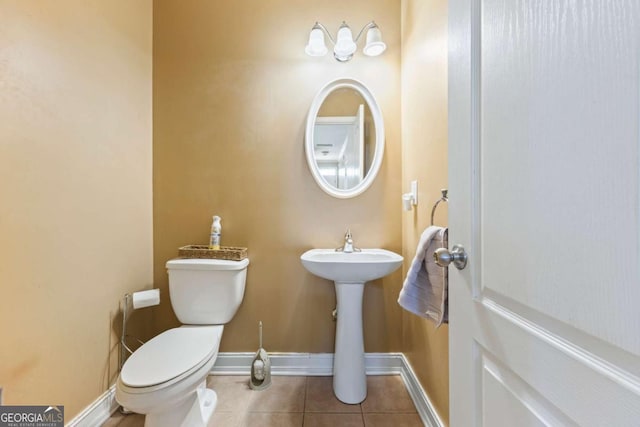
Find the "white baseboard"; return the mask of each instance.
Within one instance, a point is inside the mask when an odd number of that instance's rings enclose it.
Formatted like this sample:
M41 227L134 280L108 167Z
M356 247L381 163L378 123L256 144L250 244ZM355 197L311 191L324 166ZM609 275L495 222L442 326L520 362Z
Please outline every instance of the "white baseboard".
M333 354L329 353L269 353L272 375L328 376L332 375L333 359ZM250 375L250 367L256 353L219 353L214 366L211 371L213 375Z
M100 426L109 419L119 406L115 399L115 385L113 385L97 399L69 422L65 425L68 427L93 427Z
M367 375L397 375L401 376L424 424L429 427L444 427L443 421L439 418L406 358L402 353L365 353L365 368ZM333 353L269 353L272 366L272 376L332 376ZM115 397L115 386L111 386L107 391L66 425L70 427L93 427L101 425L108 420L118 407ZM219 353L217 360L211 371L212 375L249 375L251 363L256 353Z
M333 372L333 353L269 353L273 375L282 375L331 376ZM365 368L367 375L400 375L405 367L404 356L400 353L365 353ZM212 370L213 375L250 375L250 366L256 353L220 353Z
M407 389L425 426L434 427L445 427L444 423L437 413L429 398L420 384L419 381L406 357L402 354L402 359L403 365L401 375Z

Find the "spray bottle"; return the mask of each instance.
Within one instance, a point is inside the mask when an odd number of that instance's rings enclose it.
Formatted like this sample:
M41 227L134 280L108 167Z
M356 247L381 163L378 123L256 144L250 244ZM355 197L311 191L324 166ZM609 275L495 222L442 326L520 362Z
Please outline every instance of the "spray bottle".
M209 247L210 250L220 250L220 246L221 230L222 229L221 222L221 217L217 216L213 216L213 220L211 228Z

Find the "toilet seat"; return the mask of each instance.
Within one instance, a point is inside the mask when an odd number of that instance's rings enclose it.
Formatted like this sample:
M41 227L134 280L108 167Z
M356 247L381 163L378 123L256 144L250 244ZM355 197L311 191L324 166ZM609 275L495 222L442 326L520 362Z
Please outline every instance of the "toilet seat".
M168 330L155 337L143 345L133 353L125 363L120 374L120 382L128 393L147 393L170 385L180 381L199 369L217 355L223 328L222 324L212 326L184 326Z

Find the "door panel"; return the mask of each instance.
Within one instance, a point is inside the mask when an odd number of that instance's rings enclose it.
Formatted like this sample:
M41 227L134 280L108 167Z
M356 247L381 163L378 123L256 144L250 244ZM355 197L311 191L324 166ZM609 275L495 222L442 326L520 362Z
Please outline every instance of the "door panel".
M466 270L449 272L451 388L451 426L499 425L640 425L640 234L639 217L640 17L640 1L507 0L451 0L450 4L449 171L451 244L462 243L470 255Z
M540 402L540 406L557 419L566 419L563 423L549 425L570 425L574 423L581 426L630 425L637 426L640 420L640 389L637 377L606 360L595 355L592 351L569 341L572 335L567 333L555 333L522 314L527 311L513 311L487 297L476 304L477 318L483 323L473 331L478 340L475 344L482 360L482 369L489 365L497 367L517 378L520 390L526 390L524 403ZM502 425L517 425L517 419L508 420L504 419L502 424L486 424L487 426ZM488 396L476 396L481 400ZM531 395L540 396L532 400ZM550 408L558 408L555 413Z
M640 317L637 305L640 300L640 285L611 292L611 282L637 283L638 275L638 171L638 36L637 2L514 1L486 0L481 3L480 100L480 164L483 271L483 285L630 351L640 353ZM568 282L580 282L580 290L562 284ZM596 11L605 2L609 10ZM528 254L521 257L505 254Z
M481 358L482 367L482 396L484 396L482 410L484 418L484 425L492 426L504 424L508 420L520 426L536 426L557 425L572 426L576 425L552 404L516 375L511 370L484 351Z

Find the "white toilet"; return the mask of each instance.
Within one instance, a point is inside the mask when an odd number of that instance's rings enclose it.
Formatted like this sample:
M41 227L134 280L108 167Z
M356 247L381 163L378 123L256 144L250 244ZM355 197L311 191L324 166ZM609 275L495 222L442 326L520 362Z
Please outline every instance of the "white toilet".
M144 344L129 357L123 367L116 384L116 400L125 408L137 413L146 414L145 426L194 427L206 426L215 409L217 398L215 391L206 388L206 379L216 360L224 325L232 319L243 300L247 267L250 260L234 261L211 259L175 259L167 262L171 305L176 315L183 326L165 331Z

